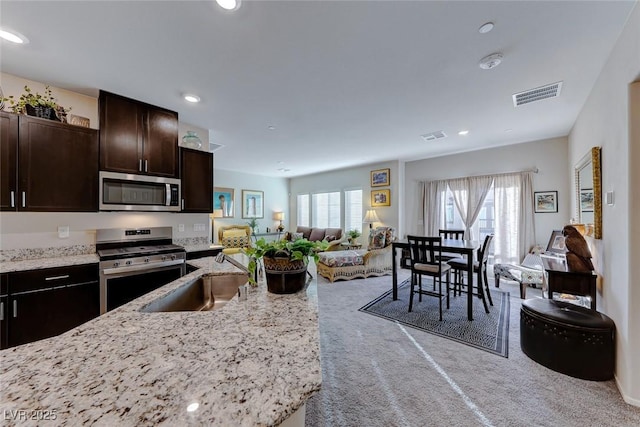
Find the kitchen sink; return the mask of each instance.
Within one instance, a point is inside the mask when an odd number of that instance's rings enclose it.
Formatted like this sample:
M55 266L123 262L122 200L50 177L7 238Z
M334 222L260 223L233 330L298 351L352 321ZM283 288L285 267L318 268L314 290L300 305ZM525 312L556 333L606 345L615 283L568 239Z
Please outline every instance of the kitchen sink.
M188 284L150 303L140 311L149 313L154 312L199 311L208 311L220 308L233 298L237 293L239 287L247 283L249 276L242 274L230 274L228 275L209 275L203 276Z

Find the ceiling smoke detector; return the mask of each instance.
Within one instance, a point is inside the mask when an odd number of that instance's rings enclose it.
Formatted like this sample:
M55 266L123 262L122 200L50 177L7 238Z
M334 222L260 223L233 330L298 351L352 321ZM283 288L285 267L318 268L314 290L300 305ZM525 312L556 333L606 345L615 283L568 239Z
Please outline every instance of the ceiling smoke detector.
M502 61L503 57L503 53L493 53L481 59L479 63L479 67L482 69L486 69L486 70L494 68L499 65Z
M427 142L445 138L448 136L442 131L437 131L433 132L421 135L421 138Z
M562 81L554 83L511 95L515 107L521 106L530 103L550 98L554 98L559 96L562 86Z

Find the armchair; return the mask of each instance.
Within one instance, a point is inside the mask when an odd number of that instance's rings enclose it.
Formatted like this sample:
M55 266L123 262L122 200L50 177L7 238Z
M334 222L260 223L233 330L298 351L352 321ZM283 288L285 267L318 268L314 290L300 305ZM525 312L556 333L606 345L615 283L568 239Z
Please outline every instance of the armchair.
M250 238L251 234L251 228L247 225L230 225L228 226L221 226L218 230L218 238L219 242L224 248L222 252L225 254L233 254L241 252L242 249L251 247L251 242Z

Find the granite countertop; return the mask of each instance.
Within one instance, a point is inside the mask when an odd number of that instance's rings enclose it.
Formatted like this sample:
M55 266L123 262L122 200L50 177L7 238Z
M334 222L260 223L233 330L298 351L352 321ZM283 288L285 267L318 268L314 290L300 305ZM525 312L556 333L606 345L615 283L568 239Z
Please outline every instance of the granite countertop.
M314 280L306 290L292 295L276 295L267 292L264 282L257 288L251 288L245 301L234 298L219 310L204 312L143 313L139 311L152 301L206 274L245 274L228 262L221 264L209 257L188 261L199 269L165 286L59 336L0 351L0 411L56 411L55 425L204 425L237 426L278 425L301 407L310 396L320 389L321 379L316 285ZM36 420L16 423L20 425L38 425L44 422ZM193 412L188 412L187 407L195 402L200 406Z

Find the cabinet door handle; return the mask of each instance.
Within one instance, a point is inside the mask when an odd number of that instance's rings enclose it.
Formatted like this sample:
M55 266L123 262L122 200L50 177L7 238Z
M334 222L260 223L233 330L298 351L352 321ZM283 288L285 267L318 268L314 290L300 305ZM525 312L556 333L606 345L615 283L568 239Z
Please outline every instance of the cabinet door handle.
M12 208L15 207L15 191L12 190L10 193L10 205Z
M46 277L45 280L46 281L57 280L69 278L70 277L67 273L67 275L54 276L50 277Z
M0 321L4 321L5 320L4 315L4 302L3 302L1 303L0 304Z
M142 172L142 159L139 159L139 171Z
M26 207L26 193L24 190L22 193L22 207Z
M17 300L13 300L13 317L16 318L17 318Z
M147 172L148 172L148 160L145 159L144 162L144 171Z

